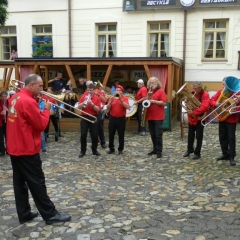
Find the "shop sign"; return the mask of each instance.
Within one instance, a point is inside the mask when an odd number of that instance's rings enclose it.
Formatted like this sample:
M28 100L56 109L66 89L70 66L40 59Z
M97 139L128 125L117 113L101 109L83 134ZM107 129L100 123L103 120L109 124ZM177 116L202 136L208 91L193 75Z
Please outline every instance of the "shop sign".
M119 71L112 71L110 75L110 81L113 82L116 80L117 80L121 83L126 82L127 80L127 72L125 71L121 71L121 70Z
M106 74L106 71L92 71L91 74L91 80L95 81L99 80L103 80Z
M147 1L145 0L143 1L141 1L141 6L160 6L165 5L163 6L170 5L176 5L176 0L154 0L156 1L152 0L154 1L148 0Z
M132 71L132 76L131 81L136 83L137 81L137 80L141 79L144 80L145 84L146 83L148 79L147 75L145 71L134 71L136 70Z
M237 3L237 0L199 0L199 3L202 4L208 4L223 3Z

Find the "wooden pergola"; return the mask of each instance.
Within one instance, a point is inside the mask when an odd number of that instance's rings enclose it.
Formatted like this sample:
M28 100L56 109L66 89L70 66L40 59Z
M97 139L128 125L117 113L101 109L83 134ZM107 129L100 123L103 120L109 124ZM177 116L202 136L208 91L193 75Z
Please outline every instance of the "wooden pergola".
M127 74L127 79L131 80L130 72L137 69L145 72L148 79L153 75L151 72L152 67L156 68L155 72L159 69L163 68L167 69L166 84L165 90L167 97L167 102L169 102L171 107L171 122L175 121L178 113L177 106L178 106L177 97L174 95L183 84L183 71L182 60L170 57L156 58L145 58L141 57L131 58L123 58L57 58L45 59L23 58L18 58L13 61L0 62L0 68L4 68L2 80L3 80L1 90L8 90L10 79L16 79L24 81L25 77L22 70L25 69L28 74L35 73L43 76L44 86L47 89L49 77L49 72L54 70L57 71L66 72L68 79L70 79L73 88L77 88L76 81L77 80L76 73L81 73L81 75L87 79L92 79L92 72L98 70L104 71L105 75L102 79L102 84L105 86L110 86L112 80L111 77L111 73L115 70L124 70ZM15 77L13 76L13 72L15 73Z

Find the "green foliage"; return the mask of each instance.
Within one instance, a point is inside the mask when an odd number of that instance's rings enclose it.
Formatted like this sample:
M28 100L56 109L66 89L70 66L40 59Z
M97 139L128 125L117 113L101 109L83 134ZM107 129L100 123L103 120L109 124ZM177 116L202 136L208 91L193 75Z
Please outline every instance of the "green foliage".
M7 9L8 5L8 0L0 0L0 27L5 25L5 23L8 17L8 13Z

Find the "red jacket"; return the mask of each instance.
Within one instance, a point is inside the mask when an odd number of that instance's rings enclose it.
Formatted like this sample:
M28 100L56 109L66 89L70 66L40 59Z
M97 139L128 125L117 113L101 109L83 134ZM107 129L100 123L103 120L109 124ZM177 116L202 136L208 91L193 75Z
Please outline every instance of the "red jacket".
M40 152L41 144L41 132L44 131L48 124L50 114L49 110L45 110L41 112L36 100L33 96L31 92L24 87L22 90L11 97L9 101L9 108L7 120L7 131L6 129L7 137L7 151L10 155L17 156L28 155L32 155L36 154Z
M201 93L195 95L195 96L201 103L200 107L197 108L193 110L193 113L194 117L190 115L188 115L188 120L190 125L196 125L198 121L198 117L205 113L207 114L208 112L210 101L209 95L207 91L203 91L201 98L200 100L200 97Z
M216 108L215 105L218 99L221 94L222 90L218 90L216 94L212 96L211 100L210 101L210 106L214 109ZM239 114L231 114L225 121L225 122L232 123L237 123L239 118ZM236 110L239 111L239 109Z

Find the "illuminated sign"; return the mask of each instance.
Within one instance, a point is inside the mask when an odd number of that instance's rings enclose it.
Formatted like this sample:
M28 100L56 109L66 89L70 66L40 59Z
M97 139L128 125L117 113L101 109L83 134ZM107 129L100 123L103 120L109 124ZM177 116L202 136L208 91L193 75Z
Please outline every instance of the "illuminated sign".
M202 4L207 4L222 3L235 3L238 1L236 0L199 0L199 3Z
M176 5L176 0L154 0L156 1L152 0L153 1L149 0L143 0L145 1L141 1L141 6L161 6L172 5Z

